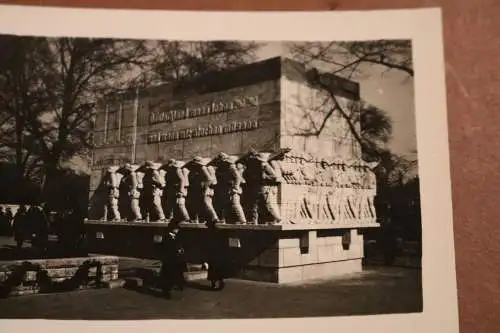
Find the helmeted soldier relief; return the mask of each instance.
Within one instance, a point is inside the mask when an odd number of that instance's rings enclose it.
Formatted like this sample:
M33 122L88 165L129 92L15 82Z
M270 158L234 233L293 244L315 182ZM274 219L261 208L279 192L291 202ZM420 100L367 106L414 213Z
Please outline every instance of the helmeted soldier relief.
M119 190L119 183L120 181L119 176L116 172L117 168L113 167L109 167L106 172L103 182L107 193L107 203L105 211L105 219L107 220L120 221L121 219L120 213L118 208Z
M141 193L140 193L138 177L137 173L135 171L136 167L135 167L130 164L126 164L123 170L124 178L122 179L121 186L122 190L121 192L125 197L123 205L126 211L128 219L134 221L142 220L142 216L139 201Z
M256 224L260 221L275 224L280 222L279 210L274 200L277 190L277 186L280 180L271 166L268 162L266 154L253 152L245 158L246 164L246 169L244 175L246 182L246 195L249 212L249 223Z
M164 203L165 201L164 210L166 219L170 221L181 222L186 222L190 220L186 205L186 200L188 185L187 175L182 168L182 162L171 158L162 168L165 172L165 187L163 191Z
M213 207L212 201L214 193L214 187L216 182L215 174L212 174L207 166L207 161L200 157L196 157L184 166L189 170L188 179L189 183L187 201L189 215L192 222L197 223L204 221L207 222L218 222L219 220L217 215Z
M215 186L214 200L217 214L221 220L221 223L230 223L245 224L246 222L244 211L241 205L242 185L245 182L242 175L242 170L238 169L235 163L237 159L224 153L220 153L211 163L216 167L216 173L217 183Z
M162 191L164 186L164 180L162 179L160 174L153 162L149 161L145 165L145 169L143 181L143 201L145 211L145 215L149 218L150 221L164 221L165 217L163 212L161 199L162 195Z

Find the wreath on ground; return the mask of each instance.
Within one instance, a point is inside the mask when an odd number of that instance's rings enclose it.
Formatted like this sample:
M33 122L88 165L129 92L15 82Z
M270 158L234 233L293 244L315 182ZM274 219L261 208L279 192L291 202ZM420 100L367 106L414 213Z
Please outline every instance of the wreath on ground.
M83 262L73 276L60 281L54 281L49 275L47 270L42 268L40 264L36 264L26 261L16 267L7 279L7 280L0 284L0 297L4 298L9 296L12 292L14 290L22 285L24 281L26 273L36 271L36 280L29 284L35 288L38 287L40 293L45 293L71 291L78 290L81 286L89 285L92 281L97 288L102 284L102 263L96 260L89 259ZM94 279L89 276L90 268L97 267L97 271Z

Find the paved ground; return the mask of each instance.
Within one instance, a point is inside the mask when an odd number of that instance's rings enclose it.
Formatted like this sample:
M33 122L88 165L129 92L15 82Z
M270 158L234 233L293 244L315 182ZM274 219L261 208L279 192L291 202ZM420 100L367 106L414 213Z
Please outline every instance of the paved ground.
M144 290L114 289L90 290L66 293L15 297L0 300L0 318L88 319L108 320L167 319L253 318L358 315L418 312L422 310L421 271L417 269L390 267L367 266L363 273L341 278L310 282L306 284L297 284L281 285L234 280L229 280L224 291L216 292L207 290L207 281L194 282L183 292L176 292L171 300L167 300L152 292ZM154 267L156 263L122 259L121 269L125 270L140 265L144 267Z

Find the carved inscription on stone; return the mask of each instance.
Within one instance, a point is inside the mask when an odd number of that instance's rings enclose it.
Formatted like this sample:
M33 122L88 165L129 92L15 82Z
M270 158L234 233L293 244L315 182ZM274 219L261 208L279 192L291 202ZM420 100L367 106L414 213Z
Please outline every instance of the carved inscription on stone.
M149 122L152 124L167 122L171 122L179 120L215 114L258 105L258 96L251 96L247 97L243 96L238 96L229 101L214 101L210 103L196 104L190 105L185 108L159 111L154 111L150 113Z
M245 121L235 121L227 124L219 125L210 125L203 127L189 128L176 131L160 132L148 135L147 141L149 144L154 143L170 141L183 140L193 138L227 134L230 133L256 129L260 126L258 120L247 120Z

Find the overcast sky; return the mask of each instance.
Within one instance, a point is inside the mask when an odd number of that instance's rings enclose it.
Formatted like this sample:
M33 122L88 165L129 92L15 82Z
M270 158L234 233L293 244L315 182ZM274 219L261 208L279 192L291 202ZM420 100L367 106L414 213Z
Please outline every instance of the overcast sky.
M360 69L364 72L363 78L357 80L360 84L361 98L370 104L374 105L386 111L393 123L393 137L390 143L390 147L393 152L399 154L412 158L416 158L416 134L414 96L413 78L409 78L406 74L396 71L387 72L383 67L375 65L367 65ZM258 60L279 56L290 56L287 47L277 41L276 43L265 43L259 50L257 54Z

